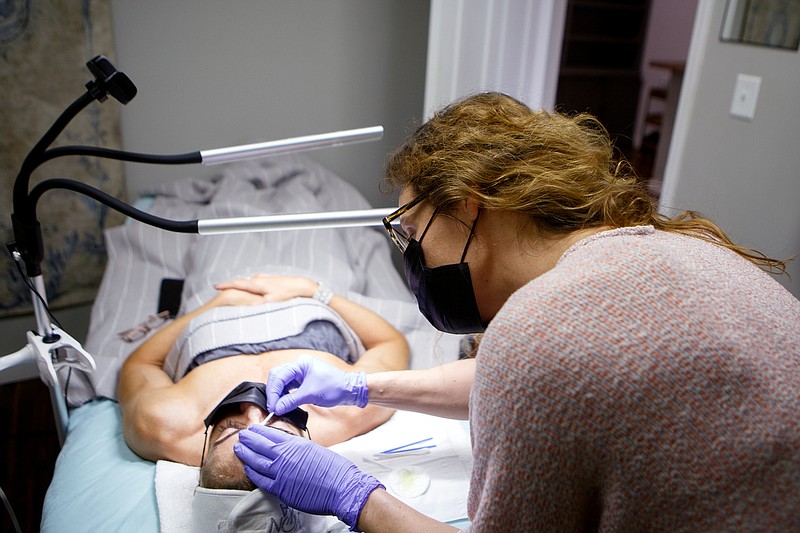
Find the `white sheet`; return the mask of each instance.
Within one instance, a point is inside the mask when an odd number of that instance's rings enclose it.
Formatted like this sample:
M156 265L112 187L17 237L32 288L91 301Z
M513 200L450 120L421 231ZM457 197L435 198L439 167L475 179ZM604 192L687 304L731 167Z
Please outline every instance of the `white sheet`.
M471 443L468 430L464 422L410 412L397 411L389 421L366 434L330 447L351 460L363 471L371 474L381 481L394 496L424 514L444 522L467 518L467 498L472 465ZM391 472L416 466L430 477L429 488L422 494L415 497L405 497L391 481ZM420 455L399 456L389 459L376 459L373 454L429 438L433 438L424 445L435 444L435 448L420 451Z
M191 505L195 489L198 485L199 475L199 468L169 461L162 460L156 462L155 477L155 489L158 508L159 522L161 533L187 533L191 531L192 521Z

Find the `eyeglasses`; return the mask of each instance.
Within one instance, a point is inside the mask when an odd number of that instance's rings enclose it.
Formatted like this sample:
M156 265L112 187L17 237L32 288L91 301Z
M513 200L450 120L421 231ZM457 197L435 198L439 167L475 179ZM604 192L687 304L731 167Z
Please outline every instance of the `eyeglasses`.
M400 225L399 217L421 202L427 197L427 193L422 193L415 198L398 209L383 219L383 223L393 242L399 248L401 252L405 251L408 245L410 238L404 231Z
M124 342L131 343L135 342L143 338L152 331L158 328L168 321L170 317L170 313L168 310L164 310L155 315L152 315L140 324L134 327L119 333L118 334Z

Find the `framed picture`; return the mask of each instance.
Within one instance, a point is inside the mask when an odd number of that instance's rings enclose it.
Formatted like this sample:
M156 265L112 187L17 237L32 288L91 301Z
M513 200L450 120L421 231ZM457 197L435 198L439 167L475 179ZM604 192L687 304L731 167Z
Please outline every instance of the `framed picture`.
M800 0L728 0L722 26L720 38L723 41L758 45L795 50L800 46Z

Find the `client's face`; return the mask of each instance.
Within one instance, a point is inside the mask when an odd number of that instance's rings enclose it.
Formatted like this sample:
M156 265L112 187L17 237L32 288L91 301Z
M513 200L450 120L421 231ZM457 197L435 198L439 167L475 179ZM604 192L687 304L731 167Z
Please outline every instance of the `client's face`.
M247 490L252 490L256 488L244 473L243 465L233 451L233 446L238 440L238 435L241 430L246 429L249 425L261 423L267 417L267 412L259 405L248 402L242 402L232 409L215 424L210 428L206 451L206 455L201 471L200 485L209 488L221 488ZM291 435L305 437L304 432L285 419L275 416L266 424L271 427L285 432Z

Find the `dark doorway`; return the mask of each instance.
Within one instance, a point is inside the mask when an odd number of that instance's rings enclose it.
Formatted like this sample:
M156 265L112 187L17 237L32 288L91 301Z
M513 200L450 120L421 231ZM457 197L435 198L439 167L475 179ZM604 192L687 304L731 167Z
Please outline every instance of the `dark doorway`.
M568 112L589 112L597 116L608 130L617 147L628 157L632 150L641 84L641 70L642 54L647 29L650 0L569 0L567 10L556 98L556 109Z

